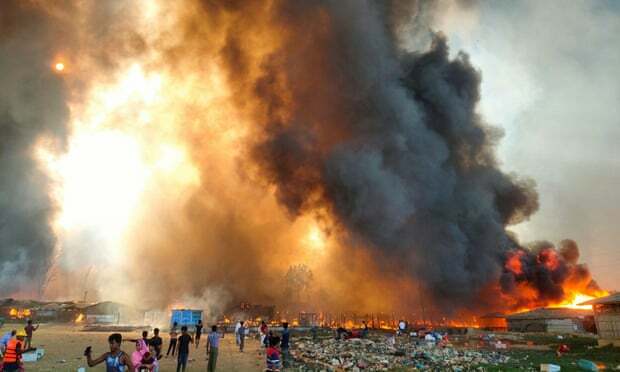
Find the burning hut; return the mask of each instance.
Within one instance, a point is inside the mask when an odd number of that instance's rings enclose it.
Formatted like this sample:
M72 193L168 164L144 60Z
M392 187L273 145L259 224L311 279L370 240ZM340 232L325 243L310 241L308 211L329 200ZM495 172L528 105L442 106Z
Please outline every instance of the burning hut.
M599 341L598 342L600 346L611 344L615 346L620 346L620 293L616 293L608 296L595 299L583 303L580 305L592 305L593 308L594 318L599 337Z
M241 319L252 322L256 322L262 320L270 321L276 318L275 306L271 305L265 305L245 303L241 303L240 305L233 307L226 311L225 320L241 320Z
M0 301L0 313L4 318L14 320L18 320L25 319L34 318L36 314L33 309L41 305L40 302L33 301L29 301L15 300L11 298L7 298Z
M501 313L490 313L479 317L478 322L479 328L490 331L506 331L508 328L507 320L505 315Z
M588 310L565 308L540 308L529 311L508 315L506 318L509 331L524 332L574 333L582 333L591 330L591 325L593 321L592 311Z
M36 319L40 321L57 322L72 322L77 320L85 307L89 306L91 304L68 302L50 302L33 309L36 314Z

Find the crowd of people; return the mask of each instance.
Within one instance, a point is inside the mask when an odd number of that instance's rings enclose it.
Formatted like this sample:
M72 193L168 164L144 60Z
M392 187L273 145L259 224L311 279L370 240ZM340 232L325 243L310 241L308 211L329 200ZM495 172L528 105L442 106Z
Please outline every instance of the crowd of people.
M185 371L188 363L191 346L199 347L203 329L202 321L198 321L194 326L194 333L190 333L186 325L179 327L178 323L173 323L168 333L169 337L168 348L164 356L164 342L160 334L160 330L156 327L151 338L148 331L143 331L140 339L127 340L134 343L136 349L129 354L121 349L123 338L120 333L114 333L108 336L109 350L94 359L91 345L87 347L84 352L88 366L93 367L104 363L107 372L159 372L161 358L176 357L177 372ZM0 339L0 354L2 358L2 371L23 371L22 354L36 349L32 347L33 334L40 327L29 320L23 330L12 330L4 334ZM286 366L289 359L290 331L287 322L282 323L282 330L278 335L263 321L258 328L261 351L265 356L266 371L272 372L279 371ZM217 362L221 340L225 334L218 332L218 326L213 325L208 333L206 343L207 371L212 372L216 370ZM235 326L236 343L240 352L244 352L245 340L249 333L249 328L244 321L239 321Z
M32 346L33 334L39 327L39 325L34 326L32 320L28 320L26 325L23 330L16 330L14 329L5 333L0 340L0 354L2 357L2 371L10 372L11 371L18 371L22 369L22 365L21 360L24 353L35 350Z
M159 335L161 330L154 328L152 337L148 338L148 331L142 331L142 338L128 341L135 342L135 350L130 355L121 350L120 346L122 342L122 335L118 333L111 334L108 339L110 351L103 354L97 358L93 359L91 347L87 347L84 353L87 359L88 366L92 367L105 362L107 372L123 372L127 369L133 372L158 372L160 367L159 361L164 357L162 352L163 340ZM178 328L176 321L171 328L169 333L170 337L168 349L165 357L169 357L171 353L173 357L177 356L177 372L186 370L189 357L190 345L194 343L198 346L198 342L202 328L202 322L197 323L193 337L188 331L188 326L182 326L179 335ZM213 329L217 334L217 327L213 325ZM211 345L206 345L209 353L209 349Z
M135 342L135 350L130 354L126 353L121 349L122 337L120 333L111 334L108 339L110 351L103 353L97 358L92 358L92 349L89 345L84 352L89 367L104 363L106 367L106 372L122 372L126 371L139 372L158 372L160 367L160 359L170 357L177 358L177 372L181 372L186 370L192 343L197 349L202 335L203 325L200 320L194 327L193 336L185 325L179 328L178 323L174 322L169 331L169 341L166 355L163 354L163 341L157 328L153 329L153 336L149 338L147 330L142 332L142 338L128 341ZM290 339L290 331L286 322L282 324L282 332L277 336L263 321L258 329L261 349L264 349L266 367L266 371L273 372L279 371L287 365L289 355ZM219 332L217 326L213 325L207 337L206 347L207 365L207 371L212 372L216 370L217 362L221 340L225 335ZM249 333L249 329L244 321L239 321L235 326L236 343L240 353L244 351L246 337Z

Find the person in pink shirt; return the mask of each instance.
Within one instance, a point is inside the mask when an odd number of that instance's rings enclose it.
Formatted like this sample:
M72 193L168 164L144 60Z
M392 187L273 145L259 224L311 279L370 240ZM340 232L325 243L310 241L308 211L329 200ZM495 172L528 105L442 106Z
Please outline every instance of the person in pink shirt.
M131 357L132 367L133 367L132 371L135 372L139 372L139 369L142 364L142 362L144 355L148 352L148 348L147 348L145 343L141 338L140 340L136 340L136 350L132 353Z

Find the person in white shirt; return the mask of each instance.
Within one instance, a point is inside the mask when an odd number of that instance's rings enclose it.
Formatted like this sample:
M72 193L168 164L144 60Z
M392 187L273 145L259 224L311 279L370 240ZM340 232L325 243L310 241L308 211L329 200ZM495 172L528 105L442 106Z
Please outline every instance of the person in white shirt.
M240 337L239 330L241 326L242 322L240 321L238 322L237 322L235 326L236 344L239 345L240 343Z
M398 327L399 333L401 335L406 334L406 322L405 324L404 320L400 320Z

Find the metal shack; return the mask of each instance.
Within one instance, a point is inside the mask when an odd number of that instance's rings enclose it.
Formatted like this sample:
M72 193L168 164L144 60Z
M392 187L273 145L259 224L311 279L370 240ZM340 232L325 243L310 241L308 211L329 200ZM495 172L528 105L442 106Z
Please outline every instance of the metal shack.
M534 310L513 314L506 316L509 331L524 332L574 333L582 333L591 329L590 325L593 321L592 311L588 310L565 308L539 308Z
M593 308L594 318L599 337L598 343L601 346L612 344L615 346L620 346L620 293L616 293L608 296L595 299L585 302L579 305L592 305Z
M193 329L199 320L202 320L203 310L181 309L173 309L171 315L171 319L170 324L177 323L179 327L186 326L190 329Z

